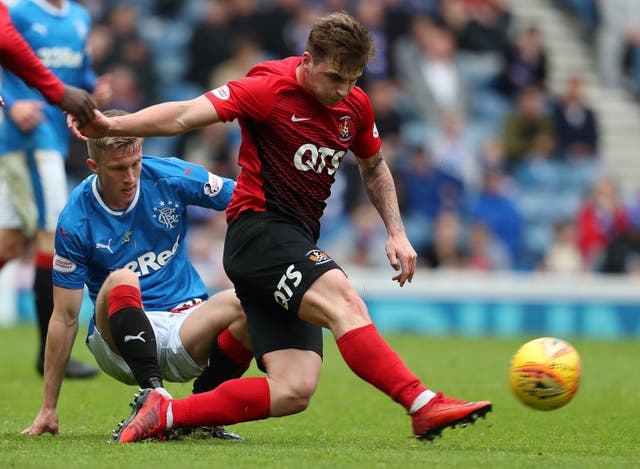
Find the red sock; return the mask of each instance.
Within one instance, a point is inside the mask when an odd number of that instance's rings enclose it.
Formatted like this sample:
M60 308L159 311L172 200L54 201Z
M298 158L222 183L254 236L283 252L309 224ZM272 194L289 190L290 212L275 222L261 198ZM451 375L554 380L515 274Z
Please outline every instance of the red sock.
M182 399L172 401L173 424L174 428L185 427L210 426L228 425L241 422L265 419L270 416L270 389L266 378L241 378L224 382L214 390L200 394L194 394Z
M131 306L142 310L141 292L138 288L131 285L123 284L122 285L118 285L111 290L108 295L108 316L111 317L112 315L126 307Z
M351 330L337 339L337 345L345 361L354 373L380 390L405 407L408 411L417 396L427 389L407 367L398 355L389 346L380 335L373 324Z
M237 365L243 367L248 367L253 357L253 353L249 350L238 340L232 335L228 328L219 334L218 339L218 347L227 357Z

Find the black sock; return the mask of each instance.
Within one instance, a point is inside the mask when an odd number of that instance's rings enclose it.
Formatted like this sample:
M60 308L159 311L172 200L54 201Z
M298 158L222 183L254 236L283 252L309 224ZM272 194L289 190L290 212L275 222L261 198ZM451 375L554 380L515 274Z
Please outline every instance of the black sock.
M38 361L42 363L44 362L45 349L48 327L53 309L52 268L36 267L34 283L34 297L36 309L40 340L40 345Z
M209 359L209 363L198 378L193 382L193 394L203 393L212 390L225 381L241 377L247 370L249 365L243 366L236 363L227 356L220 348L218 344L218 338L216 338L210 352Z
M109 324L113 340L120 354L129 366L136 380L141 388L154 388L163 386L157 352L155 335L150 322L144 311L134 306L126 306L109 316Z

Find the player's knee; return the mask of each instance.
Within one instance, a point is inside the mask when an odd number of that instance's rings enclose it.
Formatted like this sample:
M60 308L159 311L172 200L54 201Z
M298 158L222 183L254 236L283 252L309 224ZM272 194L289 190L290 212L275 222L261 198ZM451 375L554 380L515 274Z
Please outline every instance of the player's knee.
M106 282L109 282L110 287L112 288L119 285L131 285L139 288L139 281L136 273L129 269L123 268L111 272L107 278Z
M367 307L365 303L355 290L353 288L349 288L343 295L344 302L347 304L347 309L350 313L352 317L363 320L369 320L369 316Z
M286 388L283 394L282 399L288 409L288 414L294 414L306 410L309 405L316 388L316 384L315 380L300 380L289 384Z

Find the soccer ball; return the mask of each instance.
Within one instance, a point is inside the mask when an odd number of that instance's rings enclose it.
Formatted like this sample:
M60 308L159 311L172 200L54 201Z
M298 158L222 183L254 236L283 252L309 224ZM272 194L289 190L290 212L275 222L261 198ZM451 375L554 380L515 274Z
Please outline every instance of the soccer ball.
M521 346L512 358L509 371L509 381L512 389L521 402L536 409L548 411L559 408L567 404L573 397L578 389L581 368L579 356L573 346L561 339L549 337L533 339Z

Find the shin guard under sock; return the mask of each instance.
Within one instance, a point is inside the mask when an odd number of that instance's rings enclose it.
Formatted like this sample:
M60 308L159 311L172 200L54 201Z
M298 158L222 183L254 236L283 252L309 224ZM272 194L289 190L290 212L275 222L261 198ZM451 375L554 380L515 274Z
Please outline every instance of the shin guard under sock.
M268 418L270 414L270 389L266 378L250 378L234 379L223 383L212 391L199 394L193 394L187 398L171 401L173 421L173 428L184 427L212 426L229 425L241 422L258 420Z
M227 328L219 334L212 346L209 357L209 363L198 378L193 382L193 393L196 394L205 392L214 389L222 383L228 380L238 378L243 375L248 368L253 356L252 352L245 348L242 343L235 338Z
M389 346L381 336L373 324L351 330L336 340L339 349L345 361L354 373L380 390L405 407L408 412L415 399L427 388L421 384L419 380L408 368L397 354Z
M155 334L150 322L142 308L141 296L138 288L130 285L119 285L112 289L108 296L108 313L111 335L118 351L128 365L141 388L155 388L163 386L161 372L158 361Z

